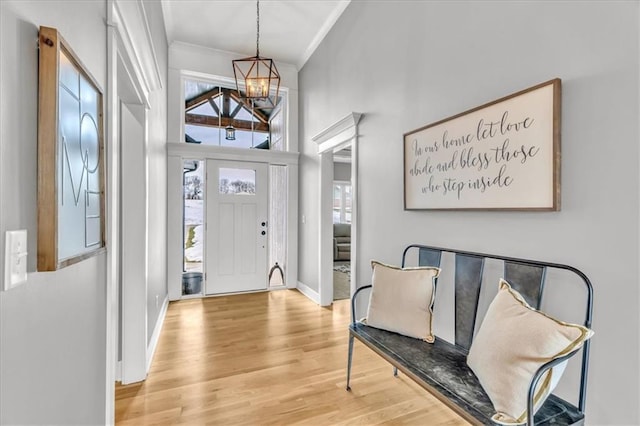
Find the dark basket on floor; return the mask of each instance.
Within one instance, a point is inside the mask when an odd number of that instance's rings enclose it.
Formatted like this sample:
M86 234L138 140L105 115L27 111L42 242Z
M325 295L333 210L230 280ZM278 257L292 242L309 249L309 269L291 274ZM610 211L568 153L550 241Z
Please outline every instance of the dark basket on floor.
M182 291L183 295L197 294L201 293L202 281L203 277L203 273L199 272L188 272L182 274Z

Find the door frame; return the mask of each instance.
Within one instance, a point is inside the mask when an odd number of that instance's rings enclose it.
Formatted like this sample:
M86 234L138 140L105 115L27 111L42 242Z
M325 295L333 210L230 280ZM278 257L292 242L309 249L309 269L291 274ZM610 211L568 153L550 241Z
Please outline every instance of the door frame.
M352 154L351 173L352 197L351 245L350 263L351 267L350 294L355 291L357 280L358 215L358 135L358 125L364 114L352 112L313 137L312 140L317 143L320 164L318 181L319 187L320 222L318 239L319 249L318 269L319 295L319 305L328 306L333 303L333 223L332 214L333 192L333 154L351 145Z
M182 233L179 228L182 224L182 210L181 205L183 196L181 183L182 165L185 159L259 162L271 165L283 165L287 167L287 196L288 200L287 213L287 251L285 277L286 287L292 289L297 287L298 258L298 171L299 153L294 152L247 149L241 149L179 142L175 143L169 142L167 146L168 205L167 218L168 225L167 236L168 241L167 254L167 262L168 290L169 300L173 301L182 299Z
M147 307L148 201L147 185L148 179L147 128L147 113L143 104L127 102L122 98L119 116L120 141L120 145L119 178L119 240L118 261L119 265L118 290L122 292L120 298L122 321L122 331L115 330L121 345L122 358L120 362L120 380L123 385L138 382L146 379L147 369L148 347ZM131 139L127 137L123 112L124 107L128 109L141 129L142 140ZM135 173L143 178L133 185L124 182L125 174L129 174L132 168L142 169L141 173ZM130 215L125 218L126 212L140 211L133 200L141 197L142 214ZM129 163L129 159L140 159L143 163L134 165ZM132 228L137 230L135 235L124 231ZM126 262L125 258L136 258L136 263ZM119 97L132 94L119 90ZM137 207L133 210L129 200ZM129 253L125 253L128 248L132 249Z
M105 404L105 424L113 424L115 420L115 382L121 378L120 366L118 362L118 342L121 337L118 332L119 308L120 307L118 286L121 266L119 259L121 243L120 236L121 223L120 210L120 172L121 168L120 153L120 119L119 110L121 101L144 106L145 116L143 129L146 140L147 124L146 111L150 108L149 97L150 91L159 83L157 78L136 52L130 26L126 25L124 15L146 22L146 16L141 2L127 4L128 11L122 11L121 0L107 0L106 10L107 46L107 80L105 125L106 135L105 153L107 168L106 191L106 238L107 244L106 299ZM146 328L146 300L128 297L131 303L144 307L145 320L142 325ZM143 351L146 359L146 341L133 350ZM143 25L139 28L149 28Z

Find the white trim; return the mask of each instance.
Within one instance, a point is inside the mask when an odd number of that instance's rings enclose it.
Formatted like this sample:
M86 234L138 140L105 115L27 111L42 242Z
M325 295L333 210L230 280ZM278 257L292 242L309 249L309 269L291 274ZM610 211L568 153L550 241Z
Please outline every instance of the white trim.
M170 300L181 300L182 294L183 253L182 251L183 243L182 227L184 226L182 205L183 201L183 184L182 180L183 172L183 157L178 155L167 155L167 284L168 296Z
M348 6L352 0L339 0L335 8L327 18L315 36L305 50L297 65L299 71L302 68L335 24L344 11Z
M178 49L183 51L187 51L192 53L196 53L204 55L227 55L237 57L246 57L246 55L238 52L205 46L193 43L175 40L169 45L169 49ZM280 62L276 61L277 68L280 68ZM287 65L294 66L289 64Z
M351 155L348 156L342 155L338 153L334 153L334 155L333 159L334 163L338 163L351 164L352 160L351 159Z
M142 0L131 1L121 0L110 0L109 16L108 25L115 28L119 46L119 50L124 63L130 68L135 76L133 80L137 90L141 93L143 103L148 109L150 92L162 88L162 76L151 34L147 15Z
M173 27L174 23L169 4L169 0L161 0L161 4L166 35L168 45L172 44L174 40L174 34Z
M122 376L122 363L121 361L117 361L115 369L115 381L117 382L121 382Z
M285 281L287 288L296 288L298 273L298 255L299 251L298 238L298 234L299 230L298 225L299 220L298 215L299 202L298 198L299 190L299 168L298 163L287 165L287 204L288 208L286 220L287 224L287 236L286 251L287 261L285 275Z
M297 283L297 289L304 295L314 302L320 305L320 296L318 292L312 289L306 285L299 281Z
M105 121L105 135L106 139L105 148L107 172L106 177L106 225L107 255L106 288L106 319L105 414L105 424L115 424L115 385L116 377L121 380L121 363L117 358L118 318L119 320L118 301L118 278L119 264L118 260L119 230L119 199L117 182L119 178L118 155L119 148L118 127L118 107L117 84L118 52L118 31L116 26L107 24L107 75ZM113 0L108 0L107 16L108 22L112 22L114 13ZM116 363L118 367L116 373Z
M6 149L3 140L3 135L5 132L6 127L4 124L4 120L2 112L5 102L8 102L8 97L2 95L2 91L6 79L0 70L0 158L6 158L5 153ZM5 205L3 201L2 194L4 186L3 185L2 173L0 173L0 227L4 227L5 225L3 218L4 217ZM4 289L4 262L0 261L0 288ZM0 259L2 259L6 256L0 243ZM2 48L4 43L0 36L0 48ZM0 19L2 19L1 15Z
M333 152L348 146L352 147L351 177L352 191L351 246L350 260L352 265L351 270L351 294L353 294L357 281L358 211L358 126L363 114L352 112L316 135L311 139L317 143L320 157L318 189L320 212L318 273L320 301L321 306L329 306L333 301L333 253L332 249L333 231L332 209L333 197Z
M357 136L357 126L363 114L353 112L338 121L325 129L313 137L312 140L318 144L318 153L321 154L328 151L336 151L341 149L348 145L350 141Z
M148 127L147 110L141 105L131 104L121 101L120 125L121 137L120 151L121 159L119 166L121 184L120 188L121 200L120 207L121 251L120 266L122 285L121 308L122 314L122 383L127 384L146 380L147 345L149 336L148 329L148 216ZM123 113L126 109L133 117L125 122ZM127 211L137 211L137 215L126 214ZM132 179L133 185L126 185L127 179ZM130 133L131 125L135 126L134 132Z
M138 0L138 6L141 16L143 23L143 27L146 38L147 46L151 55L151 59L152 65L146 68L152 68L147 70L149 72L153 71L155 75L153 81L152 90L157 90L162 88L162 78L158 61L148 20L148 16L142 0Z
M115 33L118 41L117 45L118 55L122 58L125 65L136 76L132 81L142 98L142 102L147 108L150 107L149 98L150 88L147 79L144 74L142 64L134 46L132 37L123 17L123 13L121 9L122 0L110 0L112 5L110 9L112 15L108 25L116 29Z
M158 315L157 321L152 335L147 349L147 355L146 368L147 374L150 370L151 366L155 353L168 308L169 300L167 295L163 302L162 307Z
M231 77L213 75L206 73L196 71L188 70L179 70L182 78L182 87L184 87L184 82L186 79L193 80L199 80L204 83L209 83L225 85L229 85L229 88L236 88L236 80ZM180 98L184 100L184 93L182 93Z
M320 306L330 306L333 302L333 187L333 177L334 173L333 160L333 153L329 151L320 154L320 162L318 187L319 199L318 203L319 207L318 250L318 276L320 300ZM351 245L351 251L354 251L354 242L352 238ZM353 258L351 257L352 266L356 264ZM355 204L352 201L352 210ZM354 224L352 223L351 229L353 230Z
M224 160L239 161L259 162L284 165L298 165L299 153L295 152L277 151L254 149L244 149L212 145L178 142L180 143L167 143L167 154L173 156L181 156L187 158L212 158Z

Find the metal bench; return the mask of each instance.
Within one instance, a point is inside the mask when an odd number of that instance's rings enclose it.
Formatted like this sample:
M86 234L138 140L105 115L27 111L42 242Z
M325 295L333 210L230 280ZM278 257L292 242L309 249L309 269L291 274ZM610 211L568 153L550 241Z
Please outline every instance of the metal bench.
M367 326L356 320L358 294L373 286L369 285L358 288L351 299L352 321L350 326L347 374L347 390L351 391L350 384L354 339L358 340L392 364L395 376L399 370L435 396L472 424L492 424L491 417L495 412L491 402L473 373L466 363L466 357L473 340L485 262L490 259L504 262L503 277L519 292L532 307L539 308L542 298L547 272L551 268L567 271L576 275L586 290L584 326L590 329L592 320L593 292L591 283L584 273L575 268L566 265L420 245L410 245L403 251L402 264L404 268L408 253L417 250L418 265L440 267L443 253L452 253L455 257L454 289L455 293L455 342L450 343L438 337L434 344ZM535 373L530 385L528 395L528 425L575 425L584 424L587 374L590 342L586 341L582 348L544 365ZM582 356L578 400L578 407L552 394L533 417L532 412L534 389L545 371L581 352ZM436 295L435 310L439 304Z

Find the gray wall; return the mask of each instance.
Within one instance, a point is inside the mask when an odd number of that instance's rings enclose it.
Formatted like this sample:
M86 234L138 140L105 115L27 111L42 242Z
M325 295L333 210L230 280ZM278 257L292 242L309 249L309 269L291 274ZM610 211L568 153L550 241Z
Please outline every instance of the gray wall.
M372 258L398 264L403 246L416 242L567 263L582 269L595 283L594 335L586 419L589 424L639 424L638 314L639 166L638 2L571 1L479 2L427 2L353 1L299 74L301 125L300 214L307 217L306 224L300 224L300 282L318 290L318 150L311 137L352 111L366 114L360 126L360 217L358 277L370 274L368 262ZM556 77L562 78L562 210L558 212L471 212L403 211L402 133Z
M167 245L167 159L166 152L167 130L167 80L168 50L161 3L154 0L145 0L144 5L148 19L162 81L162 89L150 92L150 101L151 107L148 113L148 143L147 147L148 163L148 185L147 189L148 197L148 264L147 314L148 340L152 337L163 301L167 295L167 271L166 267ZM159 301L156 305L156 295Z
M351 163L344 163L334 162L334 172L333 181L351 181Z
M106 6L104 1L80 2L76 1L36 2L0 1L0 204L0 234L2 238L0 258L4 259L4 234L7 230L28 229L28 282L7 292L0 292L0 424L104 424L105 404L106 258L103 254L56 272L36 273L37 164L38 26L43 25L57 27L102 88L106 90L106 33L105 20Z
M37 163L37 89L38 85L37 32L40 25L56 27L71 46L101 86L106 98L106 2L101 0L89 1L4 1L0 2L0 183L0 231L25 228L29 234L28 283L7 292L0 292L0 424L105 424L106 257L101 255L56 272L36 273ZM166 99L168 50L160 2L145 0L144 2L162 81L162 89L150 93L147 130L148 254L147 323L149 339L153 334L162 303L167 294L166 263Z

